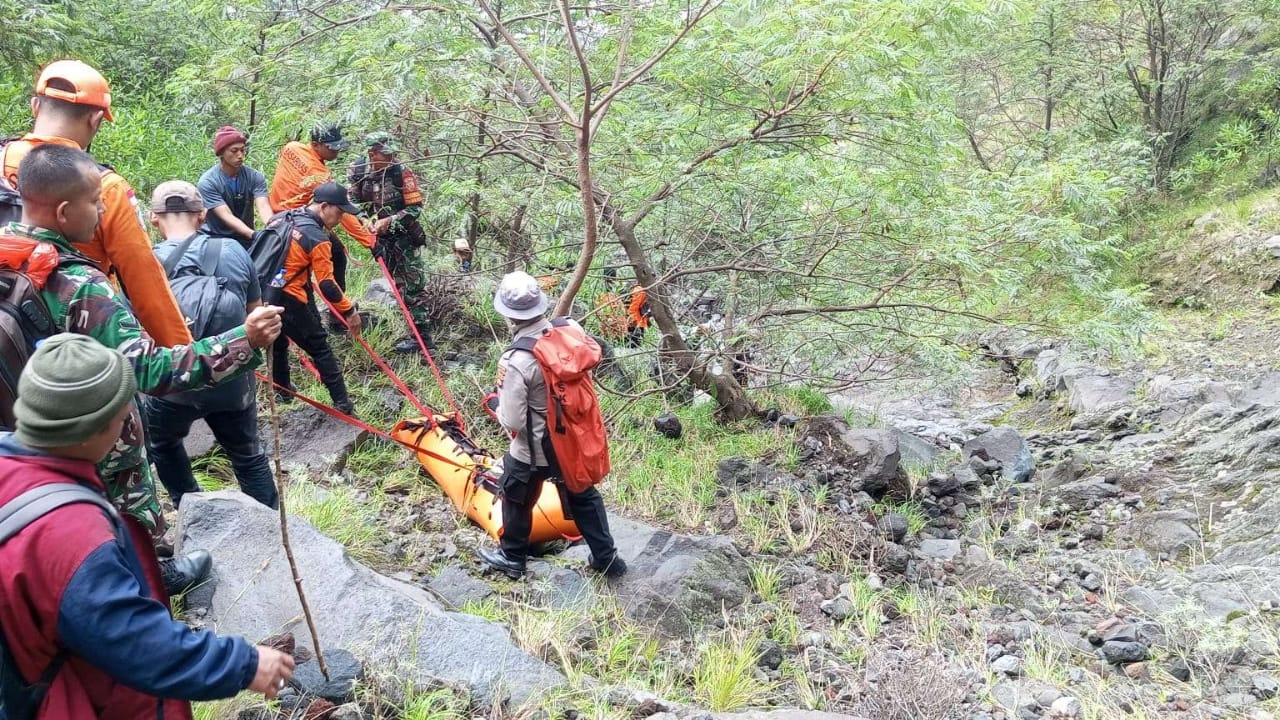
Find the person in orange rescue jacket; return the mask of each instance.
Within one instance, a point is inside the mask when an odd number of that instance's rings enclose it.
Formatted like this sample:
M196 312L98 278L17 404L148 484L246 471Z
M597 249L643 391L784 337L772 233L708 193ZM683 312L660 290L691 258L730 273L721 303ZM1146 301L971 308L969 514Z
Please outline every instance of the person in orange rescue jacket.
M298 141L288 143L281 149L268 197L272 209L275 213L305 207L311 203L313 191L321 185L335 181L327 163L335 159L348 145L337 126L329 125L312 128L309 144ZM376 236L365 224L357 209L341 217L341 226L352 238L378 257L380 252L376 247ZM347 258L346 247L333 234L332 251L333 275L339 287L345 291ZM337 333L344 332L345 326L334 316L330 322L330 331Z
M112 169L102 167L102 202L105 209L90 243L77 246L78 250L121 286L143 328L162 346L189 345L193 339L170 289L163 269L152 253L151 244L141 219L134 190L126 180ZM105 78L91 66L77 60L60 60L45 66L37 81L31 107L35 119L31 132L4 144L0 151L4 180L16 189L19 164L31 149L42 144L56 144L87 150L104 120L112 121L110 88Z
M346 414L353 414L354 406L349 396L340 365L330 346L314 303L312 275L316 276L315 285L331 306L341 313L354 336L361 331L361 318L354 303L345 295L335 278L331 253L335 241L332 230L345 214L354 214L357 210L351 202L346 188L330 182L316 187L309 206L284 211L290 225L281 304L284 308L282 333L273 346L273 381L282 388L292 389L288 359L288 342L293 341L312 359L332 399L333 407ZM286 393L279 397L285 401L293 399ZM278 222L279 213L271 221Z

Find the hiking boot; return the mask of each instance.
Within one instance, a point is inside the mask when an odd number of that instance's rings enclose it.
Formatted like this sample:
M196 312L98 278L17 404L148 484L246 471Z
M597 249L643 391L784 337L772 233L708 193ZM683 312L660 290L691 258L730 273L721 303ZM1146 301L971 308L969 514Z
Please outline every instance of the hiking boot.
M405 336L396 343L393 349L395 353L408 354L419 352L419 345L416 339L411 336Z
M289 404L295 401L296 398L289 392L296 392L296 387L290 384L282 389L278 387L274 389L277 404Z
M333 402L333 407L344 414L354 417L356 416L354 402L349 398Z
M615 553L610 562L602 564L596 562L593 556L588 555L588 568L593 571L601 574L610 579L620 577L627 572L627 566L624 560Z
M526 565L524 561L519 561L508 558L503 550L499 548L479 548L478 553L481 560L491 568L504 574L511 580L518 580L522 578L526 570Z
M167 558L159 561L165 591L168 596L180 595L208 578L212 569L212 557L207 551L199 550L187 554L180 558Z

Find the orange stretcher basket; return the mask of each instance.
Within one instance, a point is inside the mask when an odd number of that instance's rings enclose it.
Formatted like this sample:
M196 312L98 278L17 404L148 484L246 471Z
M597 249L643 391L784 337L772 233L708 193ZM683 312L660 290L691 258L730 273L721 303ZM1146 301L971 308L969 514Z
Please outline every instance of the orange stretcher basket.
M395 439L418 450L416 456L425 471L447 495L456 510L463 513L496 540L501 536L503 523L497 476L493 473L494 459L489 452L477 446L465 433L453 418L437 415L432 418L404 419L391 432ZM539 543L560 539L577 540L581 536L575 523L565 515L557 485L545 481L534 510L530 542Z

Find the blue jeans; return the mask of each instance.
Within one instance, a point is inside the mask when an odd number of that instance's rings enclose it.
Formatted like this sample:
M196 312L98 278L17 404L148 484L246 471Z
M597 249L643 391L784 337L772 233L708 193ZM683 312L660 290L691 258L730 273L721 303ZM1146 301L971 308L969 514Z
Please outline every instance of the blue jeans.
M177 402L155 397L144 396L147 449L160 479L177 507L185 493L202 491L194 477L184 443L194 421L203 419L230 460L237 480L243 492L263 504L273 508L277 507L278 496L268 460L259 443L257 408L252 391L245 396L234 391L224 394L205 391L196 402Z

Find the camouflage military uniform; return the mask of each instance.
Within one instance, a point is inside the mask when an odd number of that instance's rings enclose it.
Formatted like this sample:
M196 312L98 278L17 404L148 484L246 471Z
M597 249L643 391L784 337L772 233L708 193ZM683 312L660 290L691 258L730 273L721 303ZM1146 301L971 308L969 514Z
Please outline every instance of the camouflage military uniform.
M139 391L151 395L164 395L215 384L255 367L261 359L249 343L243 326L187 346L161 347L147 334L104 274L89 264L70 264L51 274L40 292L59 331L88 335L106 346L117 349L132 363ZM153 472L146 455L141 418L135 403L126 421L119 441L98 467L113 504L139 520L155 535L163 533L165 523L158 499ZM0 236L26 238L55 245L61 254L78 253L57 232L13 222L0 229Z
M394 218L388 229L378 235L378 243L384 250L387 267L410 310L414 324L424 331L430 322L422 299L426 277L418 256L418 251L426 242L425 233L418 221L423 199L417 180L412 171L397 163L379 171L371 171L367 157L353 161L349 174L349 184L353 200L362 206L366 213L373 219Z

